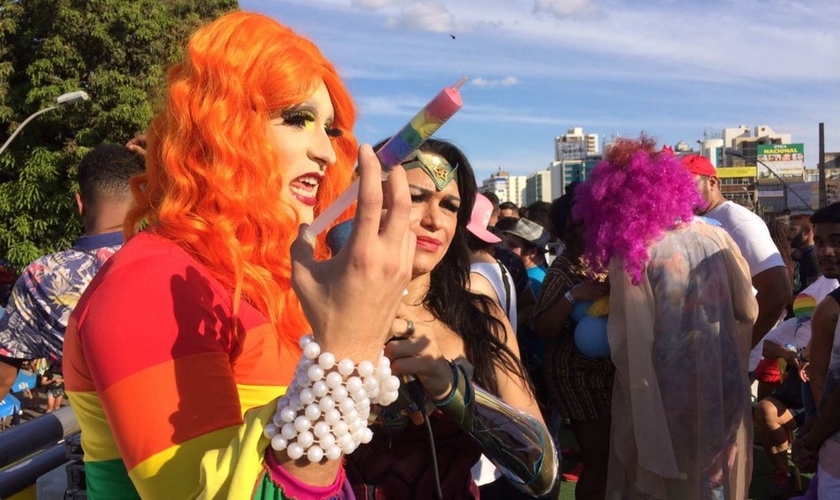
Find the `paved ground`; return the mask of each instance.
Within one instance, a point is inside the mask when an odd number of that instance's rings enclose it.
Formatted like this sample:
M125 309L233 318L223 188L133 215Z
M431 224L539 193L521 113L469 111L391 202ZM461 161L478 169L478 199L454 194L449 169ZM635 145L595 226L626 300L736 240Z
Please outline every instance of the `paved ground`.
M45 392L40 389L31 391L37 397L37 401L27 404L23 398L19 398L24 404L23 413L20 417L20 424L24 423L29 420L45 414L47 402ZM66 406L69 405L67 398L64 398L62 406Z

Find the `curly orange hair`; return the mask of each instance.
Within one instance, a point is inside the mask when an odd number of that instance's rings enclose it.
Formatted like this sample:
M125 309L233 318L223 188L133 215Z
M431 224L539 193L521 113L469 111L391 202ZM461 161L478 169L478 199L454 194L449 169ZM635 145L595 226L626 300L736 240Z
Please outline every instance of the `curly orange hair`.
M207 267L212 275L231 291L235 316L243 298L267 316L288 348L309 328L299 302L291 287L290 245L297 233L300 218L282 187L288 183L269 124L271 114L307 100L323 81L328 89L335 112L333 126L344 133L331 139L338 161L327 168L318 192L315 215L349 185L358 146L352 132L357 111L335 68L311 42L270 18L256 13L232 12L196 31L189 41L186 59L170 68L167 74L167 94L163 109L154 119L148 131L147 172L131 181L137 205L125 221L128 234L144 220L154 233L177 243ZM320 241L315 251L318 257L327 256L327 249Z

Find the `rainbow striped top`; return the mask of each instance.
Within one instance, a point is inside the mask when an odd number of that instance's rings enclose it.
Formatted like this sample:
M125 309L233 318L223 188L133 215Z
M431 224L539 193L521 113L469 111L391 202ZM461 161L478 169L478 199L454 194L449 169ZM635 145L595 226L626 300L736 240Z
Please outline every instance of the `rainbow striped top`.
M199 497L208 481L202 460L209 451L227 450L242 432L243 415L248 409L261 407L285 392L300 354L279 346L274 330L261 313L243 302L238 317L238 335L231 330L231 302L229 293L198 262L173 243L146 233L133 237L97 274L72 314L66 333L64 353L66 388L81 426L88 494L91 499L163 498L182 499ZM233 497L254 498L260 478L255 470L251 489ZM217 470L209 478L227 488L226 470ZM255 447L253 463L259 468L262 457ZM264 453L268 442L256 440Z

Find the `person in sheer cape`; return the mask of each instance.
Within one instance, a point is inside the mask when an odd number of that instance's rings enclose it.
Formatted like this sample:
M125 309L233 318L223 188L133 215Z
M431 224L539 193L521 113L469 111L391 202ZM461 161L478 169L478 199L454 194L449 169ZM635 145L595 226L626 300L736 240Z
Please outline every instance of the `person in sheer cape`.
M752 429L747 368L751 329L758 312L746 264L732 238L712 222L694 217L693 210L701 201L690 175L672 153L656 150L654 141L644 136L619 141L578 190L574 214L584 222L587 258L596 271L609 269L610 285L608 332L611 358L616 368L612 404L611 452L607 486L607 499L717 499L746 500L749 489L752 452Z

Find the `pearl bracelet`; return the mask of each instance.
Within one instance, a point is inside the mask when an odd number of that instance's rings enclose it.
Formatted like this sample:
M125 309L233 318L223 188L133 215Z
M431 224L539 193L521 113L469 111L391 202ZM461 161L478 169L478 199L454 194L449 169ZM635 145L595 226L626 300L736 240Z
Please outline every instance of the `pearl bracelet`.
M350 454L361 444L370 442L373 432L367 427L371 403L386 406L394 402L398 397L400 384L399 378L391 374L390 360L382 353L376 366L370 361L365 360L356 365L352 360L346 359L336 362L335 355L322 351L312 335L301 337L300 344L304 355L298 363L293 380L284 396L279 399L273 419L264 430L264 435L271 440L271 447L277 451L286 451L290 459L297 460L305 455L310 462L317 463L323 459L336 460L343 454Z

